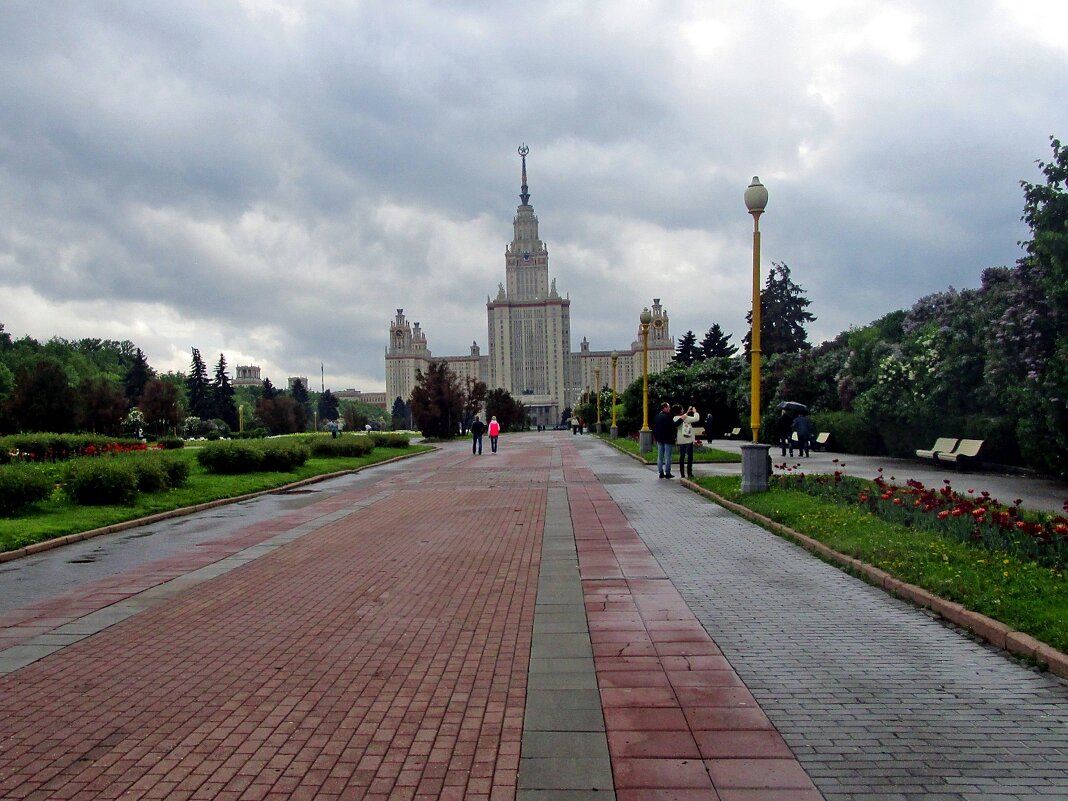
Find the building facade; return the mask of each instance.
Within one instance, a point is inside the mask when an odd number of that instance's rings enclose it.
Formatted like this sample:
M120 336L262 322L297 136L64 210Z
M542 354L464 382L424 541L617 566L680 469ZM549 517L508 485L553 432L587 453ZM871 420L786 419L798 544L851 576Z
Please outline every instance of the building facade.
M611 386L611 351L593 351L585 337L578 352L571 351L570 297L559 295L555 278L550 278L548 248L540 238L538 219L529 201L526 160L529 151L524 144L519 150L522 161L521 202L513 219L513 239L505 249L505 281L500 283L495 297L487 297L488 354L483 356L476 341L467 356L433 357L419 322L409 323L400 307L391 325L385 354L386 395L391 405L397 398L408 400L421 372L425 373L431 362L445 361L462 382L469 378L482 381L490 388L503 388L523 404L533 425L554 426L585 390L595 388L599 372L601 386ZM659 372L671 362L676 349L669 331L668 316L658 299L654 299L649 337L649 372ZM616 384L619 391L642 373L642 343L640 336L618 352Z

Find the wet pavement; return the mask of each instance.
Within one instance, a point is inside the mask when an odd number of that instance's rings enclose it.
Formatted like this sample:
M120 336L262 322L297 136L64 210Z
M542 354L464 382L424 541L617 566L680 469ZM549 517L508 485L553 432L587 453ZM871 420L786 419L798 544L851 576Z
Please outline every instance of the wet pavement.
M433 454L313 486L316 492L273 496L157 525L71 546L6 564L0 579L0 793L3 798L395 799L703 799L784 801L886 799L1047 799L1068 796L1068 683L1018 663L724 510L593 439L550 432L503 436L500 453L474 457L462 441Z

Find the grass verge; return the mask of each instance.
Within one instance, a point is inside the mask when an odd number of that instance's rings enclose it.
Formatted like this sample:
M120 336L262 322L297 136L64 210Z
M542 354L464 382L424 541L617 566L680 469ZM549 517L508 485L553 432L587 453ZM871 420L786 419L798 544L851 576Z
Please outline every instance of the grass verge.
M81 506L72 503L57 490L50 498L18 517L0 519L0 552L15 550L34 543L208 502L276 488L304 479L368 466L401 456L417 454L434 449L426 445L412 445L405 448L378 447L364 457L310 458L302 467L290 472L269 472L233 475L210 474L196 461L196 448L168 452L189 461L191 470L187 485L178 489L152 493L140 493L133 505Z
M613 438L608 434L592 435L622 451L639 457L647 464L656 464L656 453L655 449L646 454L639 453L637 441L627 438ZM694 449L694 463L741 463L741 454L727 452L706 446ZM676 448L672 457L677 461L678 453Z
M729 476L697 477L695 483L723 497L823 543L837 551L884 570L903 582L914 584L1036 638L1062 651L1068 652L1068 584L1064 569L1045 567L1004 553L951 540L936 534L881 520L863 509L823 501L798 490L773 487L764 493L741 494L739 477Z

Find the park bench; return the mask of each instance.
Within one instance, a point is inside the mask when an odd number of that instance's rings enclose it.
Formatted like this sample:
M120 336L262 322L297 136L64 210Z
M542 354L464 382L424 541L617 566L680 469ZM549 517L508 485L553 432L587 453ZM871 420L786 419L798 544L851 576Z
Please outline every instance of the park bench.
M936 457L940 461L950 463L958 466L974 464L980 461L980 452L984 443L984 440L973 440L965 439L960 441L956 448L950 452L946 453L939 452Z
M939 454L953 452L957 447L959 440L955 438L945 437L939 437L930 450L918 449L915 452L917 457L923 459L935 460Z
M830 432L819 432L813 440L811 444L811 448L818 451L826 450L828 446L830 437Z
M732 429L728 436L731 438L739 438L742 430L740 427L735 427L737 428Z

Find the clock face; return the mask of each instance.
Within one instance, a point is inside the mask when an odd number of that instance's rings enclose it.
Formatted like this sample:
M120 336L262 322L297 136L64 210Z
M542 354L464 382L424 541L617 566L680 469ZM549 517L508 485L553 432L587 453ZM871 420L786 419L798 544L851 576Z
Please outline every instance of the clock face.
M524 252L522 255L523 260L525 261L529 261L531 256L532 255L528 252Z

